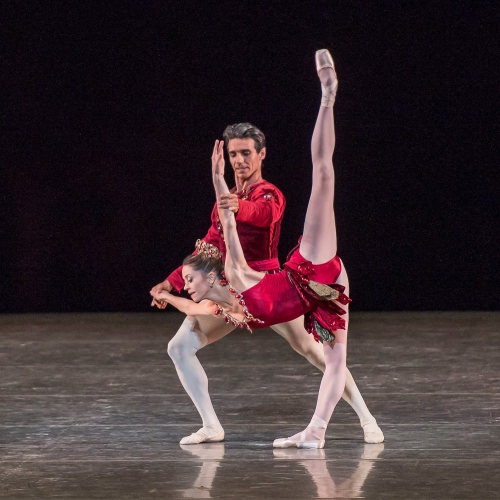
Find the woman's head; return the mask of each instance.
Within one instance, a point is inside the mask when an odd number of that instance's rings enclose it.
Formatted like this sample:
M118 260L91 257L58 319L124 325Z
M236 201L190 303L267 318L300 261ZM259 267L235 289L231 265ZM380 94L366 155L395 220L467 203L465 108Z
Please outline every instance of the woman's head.
M182 276L185 284L184 288L196 303L206 298L215 283L223 278L224 265L221 258L216 257L202 253L199 253L187 256L183 262Z

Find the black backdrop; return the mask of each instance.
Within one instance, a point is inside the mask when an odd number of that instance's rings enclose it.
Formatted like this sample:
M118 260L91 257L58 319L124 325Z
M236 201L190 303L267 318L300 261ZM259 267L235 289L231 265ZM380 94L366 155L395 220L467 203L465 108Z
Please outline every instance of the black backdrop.
M148 311L148 290L172 270L207 230L214 197L210 181L210 158L213 142L229 122L252 121L266 132L269 147L263 176L280 187L288 200L279 252L282 260L300 234L310 186L309 142L320 97L313 59L315 49L329 47L334 55L340 83L336 107L337 144L334 159L337 174L336 199L339 250L350 275L354 310L496 309L498 305L495 266L498 253L494 250L498 185L494 185L495 118L493 101L498 89L492 74L496 49L494 2L397 2L239 2L11 2L2 4L4 62L2 79L6 82L1 184L2 236L0 311L7 312L76 311Z

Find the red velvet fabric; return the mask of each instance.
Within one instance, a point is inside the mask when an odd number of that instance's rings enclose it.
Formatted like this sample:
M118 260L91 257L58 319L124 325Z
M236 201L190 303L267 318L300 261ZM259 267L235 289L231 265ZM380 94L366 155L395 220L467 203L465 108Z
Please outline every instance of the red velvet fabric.
M239 204L239 210L236 216L237 230L244 253L249 266L258 271L267 271L279 269L278 250L278 245L282 220L286 203L284 196L278 188L265 179L250 186L248 190L237 193L234 187L231 192L236 193L240 199ZM216 246L223 254L224 260L226 252L222 227L218 218L217 205L215 203L211 216L212 224L203 240ZM173 286L176 291L180 291L184 285L181 272L182 265L170 274L167 278Z
M339 304L347 305L351 300L344 293L344 287L335 283L341 271L341 262L337 255L327 263L315 265L302 257L297 247L290 255L284 266L284 270L276 274L268 274L256 285L242 293L247 308L253 316L263 321L263 323L252 322L248 324L252 328L264 328L272 325L289 321L302 315L306 316L304 322L306 330L313 335L316 341L320 342L315 321L335 335L335 331L345 329L345 321L340 317L346 312ZM310 279L328 285L340 292L337 301L330 301L321 300L317 294L308 286Z

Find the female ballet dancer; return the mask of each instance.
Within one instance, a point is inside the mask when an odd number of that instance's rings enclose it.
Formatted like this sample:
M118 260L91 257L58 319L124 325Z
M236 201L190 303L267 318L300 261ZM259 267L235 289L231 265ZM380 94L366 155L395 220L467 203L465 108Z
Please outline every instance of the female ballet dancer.
M327 425L345 387L348 310L348 279L343 265L337 254L336 226L333 206L334 184L333 156L335 141L333 110L338 83L332 58L327 49L316 51L316 66L322 89L322 98L311 142L313 173L312 189L299 246L291 252L281 273L267 274L253 270L247 264L238 238L234 213L226 209L219 210L219 217L224 231L227 254L223 273L222 262L201 244L198 253L185 258L182 271L186 289L192 300L184 299L163 291L153 295L154 299L169 303L186 314L222 315L226 321L243 328L261 328L288 321L303 315L306 329L319 342L323 343L326 367L320 386L315 412L308 426L301 432L290 437L274 440L273 447L323 448ZM223 141L216 141L212 157L213 180L217 198L229 191L224 176Z

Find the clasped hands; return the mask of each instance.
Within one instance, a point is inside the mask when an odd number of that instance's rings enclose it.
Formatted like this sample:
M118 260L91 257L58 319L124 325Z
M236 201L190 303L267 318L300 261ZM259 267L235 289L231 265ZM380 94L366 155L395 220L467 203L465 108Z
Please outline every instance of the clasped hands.
M172 294L170 293L173 288L171 283L167 280L160 283L155 286L150 290L150 294L153 298L151 304L152 307L156 306L159 309L165 309L168 303L168 297Z

